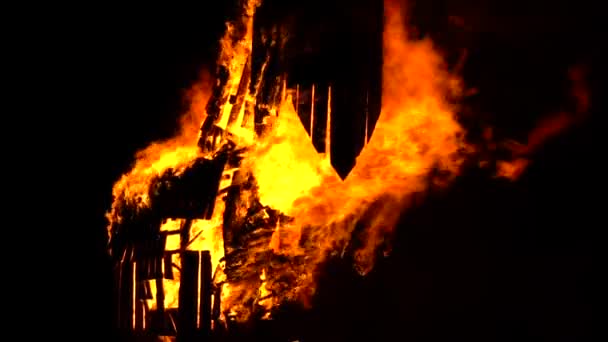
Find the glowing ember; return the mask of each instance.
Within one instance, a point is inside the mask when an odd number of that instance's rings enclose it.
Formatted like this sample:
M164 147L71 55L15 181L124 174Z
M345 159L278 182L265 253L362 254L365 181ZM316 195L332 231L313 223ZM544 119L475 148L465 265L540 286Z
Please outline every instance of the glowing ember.
M292 101L289 96L282 103L279 117L272 117L272 133L255 145L252 151L247 154L244 166L252 171L258 186L258 193L262 204L267 205L288 215L292 214L294 202L298 199L308 196L311 190L323 184L327 177L338 177L327 159L323 159L314 148L306 131L292 105Z

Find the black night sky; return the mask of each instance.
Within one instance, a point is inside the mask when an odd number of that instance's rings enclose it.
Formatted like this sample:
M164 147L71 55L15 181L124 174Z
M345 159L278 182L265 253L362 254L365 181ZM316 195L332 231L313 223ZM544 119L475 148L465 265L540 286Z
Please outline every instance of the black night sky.
M583 1L558 3L549 1L472 1L433 0L417 2L411 16L420 33L432 36L451 62L464 47L470 51L462 72L467 86L479 89L479 94L465 101L469 109L497 128L498 135L523 139L541 116L571 108L566 70L575 65L585 65L590 71L588 79L591 96L590 118L550 141L537 152L528 171L515 183L496 180L478 170L468 170L446 191L415 204L399 225L392 256L379 260L372 274L360 279L344 261L330 261L321 276L319 291L311 311L287 309L276 317L278 325L258 336L280 336L281 342L299 337L301 341L451 341L586 341L592 338L592 309L596 297L591 292L593 242L600 226L595 221L599 200L596 188L600 178L591 128L599 110L596 50L602 40L594 12ZM70 125L79 127L66 152L78 160L78 174L69 177L78 194L72 208L84 217L68 235L80 240L77 254L83 266L68 272L69 313L69 329L77 336L111 340L111 289L109 260L105 255L105 231L104 212L110 207L112 183L128 168L135 151L154 140L171 136L176 127L176 118L185 110L184 93L197 79L202 69L212 69L218 41L231 8L231 0L188 4L153 4L87 8L69 30L74 37L68 62L79 80L67 87L77 111ZM465 26L452 25L460 20Z

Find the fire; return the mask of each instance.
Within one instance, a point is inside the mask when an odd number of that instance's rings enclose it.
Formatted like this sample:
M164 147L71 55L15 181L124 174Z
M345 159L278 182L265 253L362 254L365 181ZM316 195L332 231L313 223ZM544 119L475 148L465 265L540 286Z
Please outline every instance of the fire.
M199 134L200 123L205 117L204 105L209 97L210 92L208 79L205 73L202 81L193 87L188 94L191 100L190 110L181 118L179 130L176 136L166 140L153 143L136 153L135 162L131 170L125 174L114 184L112 193L114 200L111 210L107 216L109 223L108 229L111 234L112 224L120 224L122 220L121 208L125 206L134 206L138 208L144 208L150 205L149 192L153 181L167 170L172 169L178 174L192 164L201 154L196 144Z
M288 97L282 102L278 117L271 117L272 123L271 134L257 144L247 156L245 163L245 167L250 169L257 181L258 191L262 204L267 205L288 215L292 215L293 205L296 200L307 196L311 190L324 184L329 177L337 177L327 159L322 158L313 147L303 125L293 107L291 97Z
M259 289L259 297L258 304L266 308L266 313L263 319L266 319L270 317L270 310L274 304L272 299L270 296L273 294L267 289L266 276L266 271L264 268L260 276L261 283Z
M211 215L203 219L167 218L160 224L160 233L166 238L163 252L171 254L171 265L162 267L172 267L173 279L146 280L153 296L146 299L148 310L157 307L156 288L162 284L165 309L179 308L181 266L180 253L187 251L210 251L214 301L220 300L221 319L247 320L260 313L259 318L268 319L273 307L285 301L307 301L315 291L315 271L328 257L348 252L353 256L356 270L363 275L370 271L378 254L390 252L391 236L412 195L426 191L430 184L444 186L458 174L464 161L475 149L464 141L464 130L456 119L458 108L453 102L462 94L461 80L448 71L441 56L428 39L414 40L409 36L399 1L385 1L385 25L383 35L383 76L381 113L371 137L356 160L356 165L343 181L330 164L329 153L318 154L293 105L292 94L283 87L280 105L266 109L270 115L263 118L264 133L258 134L254 129L252 113L257 89L248 77L241 77L250 68L253 30L253 13L259 1L244 1L244 14L240 22L229 24L222 40L218 64L228 75L217 103L208 103L210 92L206 82L195 87L191 95L191 108L183 120L179 134L174 138L153 144L138 153L132 169L118 180L113 188L114 202L108 216L111 234L130 217L125 217L126 208L138 212L151 209L155 182L169 170L177 179L202 159L211 160L227 146L238 152L239 165L225 164ZM513 162L501 161L497 164L499 176L517 178L528 164L528 154L548 136L555 134L569 124L569 115L543 123L530 135L527 147L521 147ZM580 86L574 91L579 101L579 112L586 110L588 99ZM208 137L204 137L204 148L200 147L200 124L215 131ZM236 248L228 226L242 235ZM226 222L227 213L235 212L235 222ZM236 209L229 206L229 198L238 200ZM238 89L255 89L244 95ZM229 194L235 187L240 191L237 195ZM331 85L328 96L331 102Z
M114 199L110 212L106 215L109 222L108 231L111 237L117 227L131 218L123 216L126 210L144 211L150 209L151 203L150 193L154 182L167 171L173 171L175 175L179 175L203 155L197 145L200 124L206 115L204 108L208 100L210 92L210 86L207 74L203 74L202 80L193 86L187 94L190 101L190 108L180 120L178 134L174 137L166 140L153 143L144 149L136 153L134 165L130 171L122 176L114 185L112 192ZM213 258L212 262L214 270L224 254L220 230L218 240L218 219L221 220L221 207L211 221L193 222L187 250L211 250ZM172 268L173 279L145 280L146 286L149 290L149 297L144 301L148 311L157 310L157 301L159 280L162 287L164 309L175 309L179 307L180 268L181 262L179 254L172 254L170 266L162 265L162 272L167 266ZM181 241L178 232L184 223L182 219L168 219L160 226L160 231L167 233L165 251L179 251L181 247Z
M211 252L211 257L212 273L216 270L220 263L220 261L224 256L224 250L222 232L222 219L221 215L214 215L213 220L195 220L192 225L190 233L190 240L191 242L188 247L188 250L200 251L204 251L206 250Z
M178 308L179 304L179 299L178 295L180 280L178 276L174 279L162 279L163 284L164 300L164 307L170 309L174 308ZM147 304L150 310L156 310L157 302L156 294L157 290L156 281L147 281L152 295L147 301Z
M373 136L357 159L355 167L343 182L329 163L329 154L319 155L311 144L306 132L293 107L290 95L284 92L281 106L270 110L271 115L265 118L269 130L256 142L243 132L246 106L242 107L232 127L227 120L233 110L231 101L224 103L220 110L222 119L217 126L227 130L245 150L242 168L254 176L256 187L251 196L259 198L260 203L286 216L278 219L271 235L267 238L255 241L248 246L246 259L239 267L242 280L223 283L221 298L222 311L246 320L252 314L246 302L253 297L269 313L270 308L284 299L298 299L314 293L314 269L333 251L346 248L357 224L364 226L361 238L365 243L354 252L359 271L364 274L372 267L376 249L390 235L409 196L426 188L427 179L433 170L438 169L455 176L463 159L462 129L455 120L455 109L446 99L453 96L459 81L446 71L441 58L428 40L410 41L398 6L387 2L384 38L383 102L382 111ZM203 157L197 144L198 133L194 125L185 125L177 137L164 142L153 144L137 154L135 166L115 184L113 193L116 199L109 217L112 223L120 223L121 218L119 209L127 203L142 209L150 205L149 193L152 181L171 168L177 177L197 159ZM195 220L191 225L187 250L211 250L213 270L223 271L219 261L224 257L223 228L224 201L219 197L211 220ZM251 11L257 3L251 1L243 20L244 34L232 25L228 25L219 60L232 76L241 74L246 66L251 47L252 24ZM166 308L177 306L180 261L174 261L176 280L163 283ZM290 262L257 269L268 253L289 258ZM161 228L163 232L178 231L186 223L183 219L166 220ZM168 235L165 251L178 251L185 243L176 235ZM201 123L204 119L201 104L205 102L199 93L194 99L192 112ZM227 93L233 93L240 86L238 78L227 79ZM291 279L288 289L282 283L285 278Z
M313 271L331 252L348 244L356 224L364 224L365 244L354 253L359 271L364 274L372 267L376 248L388 237L407 202L408 195L426 189L428 176L436 168L453 176L457 173L467 147L463 141L463 131L455 119L455 108L445 99L453 96L458 80L446 71L441 58L428 40L410 41L398 7L387 3L384 39L384 75L382 112L372 138L357 159L355 167L343 182L326 160L317 154L309 140L289 98L284 101L277 117L273 134L258 144L248 157L249 167L257 182L260 201L294 218L292 222L280 222L273 235L269 246L262 246L263 251L270 247L276 254L295 256L305 255L304 272L294 285L296 290L309 293L314 292ZM283 276L282 270L267 274L270 280ZM299 243L304 235L307 239L305 248Z

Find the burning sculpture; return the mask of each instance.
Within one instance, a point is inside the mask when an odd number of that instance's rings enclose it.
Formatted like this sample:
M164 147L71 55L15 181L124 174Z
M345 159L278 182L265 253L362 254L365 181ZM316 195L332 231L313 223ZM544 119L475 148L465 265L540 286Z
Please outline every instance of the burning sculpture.
M187 121L177 138L154 144L139 153L134 167L113 186L114 202L108 215L111 253L115 263L118 326L126 332L154 336L176 336L184 341L222 332L241 322L271 318L273 309L285 301L306 301L315 291L315 268L330 255L351 254L361 275L371 270L376 254L390 252L390 234L409 197L433 184L443 184L457 173L468 150L450 100L459 95L460 82L447 72L429 40L409 41L399 7L392 1L371 1L348 2L348 14L341 10L346 5L339 1L319 9L310 4L301 7L266 1L242 0L240 15L228 24L221 45L214 85L209 94L197 99L195 111L203 114L195 129ZM324 15L312 23L305 20L310 11Z

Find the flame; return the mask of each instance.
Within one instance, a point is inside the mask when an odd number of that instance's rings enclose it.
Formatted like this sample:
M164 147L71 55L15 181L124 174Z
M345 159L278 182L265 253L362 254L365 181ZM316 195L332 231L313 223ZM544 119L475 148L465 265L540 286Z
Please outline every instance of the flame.
M261 0L248 0L242 2L243 16L234 22L227 22L226 27L226 31L220 42L220 53L218 57L218 65L228 73L229 77L223 92L223 97L233 96L237 94L241 81L241 76L244 72L251 56L253 33L253 16L257 7L261 4ZM247 105L252 105L255 100L250 94L246 94L244 100L245 104L239 110L236 120L229 122L230 115L233 110L234 104L232 101L223 101L221 105L219 116L221 120L215 124L223 130L229 132L234 142L240 145L248 145L254 142L254 136L253 131L242 126L247 123L245 117L245 113Z
M222 225L223 213L224 212L223 201L217 201L218 206L210 220L193 220L190 228L188 240L186 244L186 249L194 251L209 251L211 257L212 275L220 266L220 261L224 256ZM163 279L163 284L164 302L165 308L179 308L179 302L180 269L181 265L179 254L171 254L174 279ZM185 219L168 219L162 225L160 230L166 232L177 232L167 236L165 251L179 251L182 243L180 239L179 231L185 223ZM148 281L152 294L152 298L148 299L147 303L150 310L156 310L156 281Z
M270 128L258 141L245 121L245 106L241 107L237 120L228 122L234 102L222 101L217 126L228 133L238 147L244 149L241 168L255 178L255 187L240 194L244 204L236 210L246 215L252 202L258 199L263 208L259 220L270 222L270 216L276 219L265 231L252 238L240 252L246 255L235 265L225 265L223 236L225 203L221 195L217 199L211 220L193 220L187 242L181 241L179 235L168 235L165 251L177 251L181 249L210 251L215 285L221 287L221 310L225 317L248 321L258 306L262 308L263 320L268 318L273 307L285 300L308 300L315 290L314 271L331 255L350 250L358 273L365 274L370 271L380 250L386 254L390 251L390 238L401 215L413 194L426 191L431 184L445 185L458 174L465 159L474 149L464 141L464 131L456 119L457 108L452 101L463 94L460 79L447 71L442 57L428 39L414 40L409 36L399 1L386 0L383 59L382 109L372 137L357 158L355 166L344 181L338 176L331 165L328 156L317 153L286 92L279 108L271 108L264 124ZM125 205L139 209L150 206L149 190L155 179L171 168L177 177L198 158L203 157L197 145L200 124L206 116L205 108L209 92L204 82L192 89L190 110L182 120L180 132L175 138L153 144L137 153L134 167L114 184L113 193L115 199L108 217L111 226L122 222L121 210ZM228 96L236 92L251 51L253 23L252 16L260 1L244 1L245 15L239 23L228 24L226 34L222 39L218 63L230 73L224 90ZM516 179L529 164L528 155L550 137L571 125L571 115L561 114L541 123L529 136L527 145L514 144L514 161L498 161L498 175ZM173 254L174 280L163 280L166 308L178 307L180 255ZM580 73L572 73L578 113L587 111L589 98L582 85ZM183 219L169 219L162 224L161 232L179 231L187 221ZM249 93L244 100L250 104L256 100ZM152 310L157 303L154 298L147 303ZM154 296L157 283L149 282ZM229 266L237 276L227 276ZM220 190L231 186L221 183Z
M179 307L179 292L180 278L176 277L173 279L162 279L163 286L164 300L164 307L167 309L174 309ZM156 280L147 280L148 284L152 294L151 298L147 299L147 305L149 310L157 310L157 302L156 295L157 291Z
M210 220L195 220L192 225L190 232L190 243L187 249L197 251L209 251L211 256L212 274L213 274L220 264L220 260L224 257L223 232L222 217L223 219L223 210L221 215L216 215L214 212L214 217Z
M434 49L429 40L413 41L409 39L399 7L389 2L387 6L384 37L383 106L374 134L357 159L355 167L343 182L326 159L316 153L296 113L289 96L284 100L276 117L270 116L271 132L250 151L245 160L245 167L253 174L258 186L257 191L261 203L283 212L294 219L279 222L267 244L249 246L250 260L271 250L275 254L301 259L282 268L262 269L263 287L243 284L231 288L230 304L234 307L254 289L281 286L281 278L290 277L294 281L287 290L275 291L279 302L284 299L305 298L314 291L314 269L331 253L347 247L357 225L364 226L360 237L364 244L354 252L358 269L363 275L371 269L377 249L390 235L411 194L424 190L428 185L428 179L434 170L442 170L448 177L456 175L469 147L463 142L463 131L455 117L455 107L445 99L458 95L460 81L447 72L441 57Z
M330 164L317 153L310 141L308 135L292 105L291 97L289 96L282 102L278 117L269 117L267 121L272 121L270 129L272 133L256 144L255 148L248 155L244 163L244 167L250 169L257 181L258 191L262 204L269 206L288 215L292 214L293 205L296 200L309 194L312 189L321 185L326 178L335 174Z
M113 224L120 224L122 220L121 209L125 206L133 206L140 209L150 206L149 190L153 181L167 170L172 169L178 174L182 172L196 160L201 155L197 146L200 124L206 115L204 108L210 93L210 85L208 75L204 73L201 82L197 83L187 94L190 99L190 108L181 118L178 132L175 137L163 141L155 142L136 153L134 164L129 172L125 173L113 186L112 194L114 199L110 212L106 215L109 222L108 229L110 235Z
M353 212L351 208L385 193L401 194L406 189L418 190L423 185L421 181L435 165L451 172L456 172L462 159L459 153L465 146L462 139L462 129L455 119L454 108L445 99L457 79L446 72L440 55L435 52L429 40L409 41L402 18L396 8L388 6L386 13L383 100L383 108L373 136L358 158L356 166L344 182L339 179L327 161L316 153L288 97L282 104L273 135L259 144L256 150L249 155L250 167L256 179L261 202L292 216L307 212L308 223L317 224L335 221L327 215L339 218ZM333 210L317 210L310 212L312 208L329 203Z
M180 119L178 132L175 137L162 141L152 143L144 149L137 152L134 164L131 170L123 175L114 185L112 192L114 199L110 212L106 215L109 222L108 231L111 235L114 225L122 224L121 210L126 207L138 209L148 208L150 205L149 190L154 181L165 172L171 169L178 175L186 169L198 158L202 156L197 146L200 124L206 116L205 108L210 92L210 84L208 74L202 73L202 80L193 86L186 95L190 103L190 108ZM197 220L192 225L192 238L188 246L188 250L211 250L212 264L215 269L223 255L223 240L217 238L217 232L218 214L220 219L223 212L220 208L211 220L202 223ZM172 254L173 274L175 279L162 279L165 308L175 308L179 307L180 261L179 254ZM180 219L168 219L160 227L160 232L178 232L185 221ZM179 234L167 234L165 250L170 251L179 251L181 243ZM145 300L149 310L156 310L157 285L155 280L147 280L152 297Z

